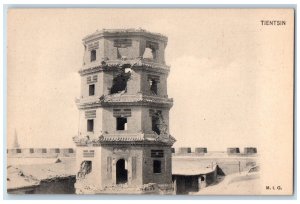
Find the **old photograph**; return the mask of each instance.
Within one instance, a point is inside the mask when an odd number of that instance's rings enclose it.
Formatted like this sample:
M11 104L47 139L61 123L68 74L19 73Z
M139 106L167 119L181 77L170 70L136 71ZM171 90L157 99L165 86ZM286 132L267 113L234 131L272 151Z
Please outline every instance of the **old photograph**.
M219 9L197 8L193 9L173 8L148 9L144 8L9 8L7 16L7 91L6 180L7 193L11 195L19 194L134 195L188 195L192 196L213 195L293 195L293 167L294 142L293 128L294 84L294 8Z

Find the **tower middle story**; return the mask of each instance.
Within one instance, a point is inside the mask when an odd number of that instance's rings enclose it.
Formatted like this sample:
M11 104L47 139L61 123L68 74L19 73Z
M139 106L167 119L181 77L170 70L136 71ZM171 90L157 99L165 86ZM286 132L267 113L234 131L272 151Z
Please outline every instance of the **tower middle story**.
M162 188L172 184L171 147L176 140L169 134L169 111L173 104L173 100L167 97L167 79L170 68L165 64L165 49L167 45L167 37L160 34L151 33L141 29L119 29L109 30L105 29L94 33L83 38L84 51L83 64L79 72L81 79L81 97L75 100L79 111L79 122L78 135L73 138L77 147L76 156L77 179L75 186L77 193L92 193L85 189L93 189L94 193L111 186L121 185L131 187L137 187L151 183L155 183Z

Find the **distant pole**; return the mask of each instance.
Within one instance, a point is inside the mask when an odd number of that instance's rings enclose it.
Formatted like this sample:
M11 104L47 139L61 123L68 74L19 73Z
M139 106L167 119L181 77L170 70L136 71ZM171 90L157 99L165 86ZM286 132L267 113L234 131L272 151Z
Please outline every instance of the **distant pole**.
M15 128L14 137L14 141L13 148L17 148L16 149L20 147L18 140L17 132Z

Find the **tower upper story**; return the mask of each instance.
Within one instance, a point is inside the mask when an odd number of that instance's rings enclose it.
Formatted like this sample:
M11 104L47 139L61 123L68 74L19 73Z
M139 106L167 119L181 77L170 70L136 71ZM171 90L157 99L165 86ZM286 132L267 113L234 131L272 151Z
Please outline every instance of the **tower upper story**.
M170 69L165 62L165 51L167 43L167 37L160 34L151 33L141 29L128 29L124 30L115 29L98 31L83 38L84 53L83 65L79 72L81 79L81 93L80 97L76 102L80 112L80 119L79 136L89 136L86 138L93 138L101 136L101 138L108 138L109 141L118 140L123 137L127 140L129 139L138 140L160 141L165 141L162 143L173 144L174 140L169 133L169 111L173 104L173 100L168 98L167 89L167 79ZM81 139L75 140L81 145Z
M167 37L160 34L152 33L146 31L141 29L103 29L87 36L83 40L84 48L85 48L83 64L83 69L99 65L104 61L110 61L127 60L140 58L146 61L151 62L157 64L165 65L165 49L167 45Z
M83 40L84 50L83 65L79 72L81 76L81 95L78 104L83 107L88 103L96 102L103 105L106 102L113 106L114 100L118 100L118 102L131 102L152 101L158 103L162 106L168 107L172 107L172 99L168 99L167 88L167 79L170 67L165 64L165 49L168 41L167 37L156 33L151 33L141 29L103 29L87 36ZM115 94L120 94L120 98L112 97Z

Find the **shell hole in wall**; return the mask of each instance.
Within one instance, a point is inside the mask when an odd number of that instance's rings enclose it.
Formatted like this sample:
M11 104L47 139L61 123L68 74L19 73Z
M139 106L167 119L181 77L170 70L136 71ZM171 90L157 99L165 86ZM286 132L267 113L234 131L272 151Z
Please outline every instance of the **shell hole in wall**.
M127 81L129 80L131 73L132 72L129 72L125 73L125 68L124 71L123 71L119 74L113 79L113 84L111 88L111 94L119 93L122 92L126 92L127 86Z
M146 48L144 53L143 56L144 59L155 59L155 51L154 50L150 48Z

